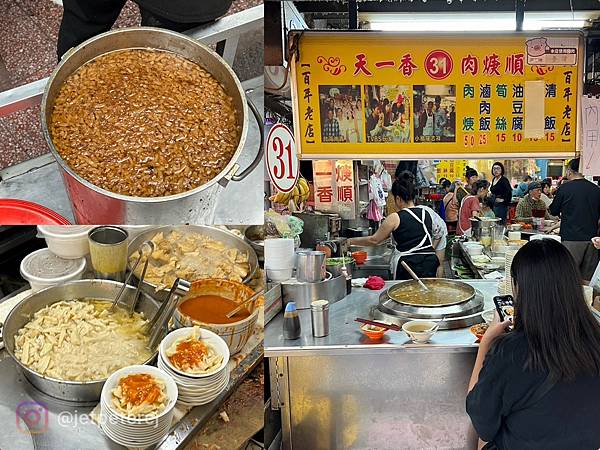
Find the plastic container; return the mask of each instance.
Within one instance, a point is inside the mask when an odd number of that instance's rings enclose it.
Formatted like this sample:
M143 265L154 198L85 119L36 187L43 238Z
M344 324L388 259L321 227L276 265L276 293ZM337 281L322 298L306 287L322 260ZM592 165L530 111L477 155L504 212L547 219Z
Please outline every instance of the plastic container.
M26 256L22 261L20 267L20 273L30 284L33 291L36 292L40 290L67 282L81 279L85 270L86 262L86 258L74 259L64 259L57 256L47 248L36 251Z
M92 227L79 225L67 226L57 226L39 225L37 228L40 237L44 238L48 247L51 252L60 257L66 259L80 259L90 253L87 234Z

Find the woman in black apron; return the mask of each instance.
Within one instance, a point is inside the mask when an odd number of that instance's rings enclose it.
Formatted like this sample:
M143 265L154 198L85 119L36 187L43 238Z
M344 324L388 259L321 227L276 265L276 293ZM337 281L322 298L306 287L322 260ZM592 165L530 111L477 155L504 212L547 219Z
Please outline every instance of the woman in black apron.
M375 246L392 236L395 243L395 247L390 266L396 280L412 279L399 262L404 260L414 272L421 278L434 278L439 265L439 261L435 253L432 235L432 218L425 209L415 207L414 202L416 191L414 174L404 171L393 184L391 192L399 211L388 216L375 234L369 237L353 238L349 240L350 245Z

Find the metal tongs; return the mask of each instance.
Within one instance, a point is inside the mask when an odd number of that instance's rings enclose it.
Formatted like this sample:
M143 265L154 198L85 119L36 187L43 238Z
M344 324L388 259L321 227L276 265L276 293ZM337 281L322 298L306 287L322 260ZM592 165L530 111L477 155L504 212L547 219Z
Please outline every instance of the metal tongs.
M162 304L147 327L146 332L150 335L148 347L151 350L155 349L161 339L163 330L167 325L177 306L180 298L187 295L191 286L191 283L178 277L171 288L167 297Z
M148 256L154 252L154 243L151 241L145 241L140 246L138 250L138 258L120 289L111 306L110 311L113 312L120 300L130 280L138 266L144 256L146 257L143 269L137 285L137 288L132 303L129 308L129 315L131 316L135 310L135 307L139 299L141 292L141 287L145 277L149 260Z

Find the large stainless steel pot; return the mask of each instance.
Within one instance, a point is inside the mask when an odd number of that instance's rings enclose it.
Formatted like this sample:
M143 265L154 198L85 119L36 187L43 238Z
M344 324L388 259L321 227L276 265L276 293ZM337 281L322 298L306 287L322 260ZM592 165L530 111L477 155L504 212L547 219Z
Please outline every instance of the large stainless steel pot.
M138 27L111 31L93 37L67 53L50 77L43 96L41 108L42 129L51 152L57 160L71 203L76 222L90 224L141 224L196 223L202 215L215 209L215 193L219 185L224 186L230 181L241 181L256 168L262 158L263 148L263 133L262 116L251 102L247 101L240 83L232 69L217 54L197 41L178 33L162 29L147 27ZM136 197L117 194L93 185L74 172L60 156L52 141L49 131L49 124L55 100L64 81L80 67L96 57L114 51L135 48L148 48L164 50L177 54L200 65L220 81L233 101L241 131L237 148L230 161L220 174L205 184L184 193L161 197ZM257 121L261 135L258 151L251 165L240 173L237 161L244 147L248 130L248 104Z
M434 304L414 304L410 302L403 302L394 299L396 293L408 287L417 285L414 280L406 280L398 282L380 294L378 305L372 308L371 313L373 318L400 325L411 320L438 320L445 318L440 327L442 329L451 329L467 327L481 321L480 313L483 309L484 301L483 296L471 286L458 280L442 279L421 279L425 284L437 294L439 293L439 301ZM454 290L458 297L451 299L446 298L448 288Z
M97 401L100 397L102 388L106 380L88 382L66 381L44 376L28 368L17 359L14 354L15 337L17 333L26 323L30 321L34 313L46 306L64 300L88 298L114 300L122 284L111 280L78 280L42 290L31 295L18 304L9 314L3 326L3 339L7 351L21 369L28 380L37 388L50 396L70 401L83 402ZM141 295L136 308L136 312L143 312L147 318L152 318L159 305L147 295ZM135 288L127 285L120 304L127 305L132 300L135 293ZM155 357L156 353L144 363L149 364Z
M256 252L244 239L240 238L233 234L223 230L209 226L197 225L171 225L166 226L151 228L137 235L135 239L130 242L128 252L129 256L137 252L139 248L144 241L151 240L157 233L161 232L166 234L172 231L177 231L181 233L196 233L201 234L222 242L226 245L248 254L249 258L250 271L242 282L247 283L253 278L258 266L258 260ZM157 291L157 286L145 281L142 285L142 290L157 300L161 302L165 299L169 292L166 289ZM127 269L132 270L130 262ZM192 282L198 280L186 280Z

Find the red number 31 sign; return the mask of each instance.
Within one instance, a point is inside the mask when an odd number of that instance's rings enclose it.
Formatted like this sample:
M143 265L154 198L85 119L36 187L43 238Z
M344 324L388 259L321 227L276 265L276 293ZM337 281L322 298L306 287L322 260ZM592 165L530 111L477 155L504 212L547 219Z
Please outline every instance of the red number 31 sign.
M276 124L269 132L266 145L266 159L269 176L278 191L286 193L291 191L296 183L298 176L298 161L294 139L292 133L288 127L282 124Z

